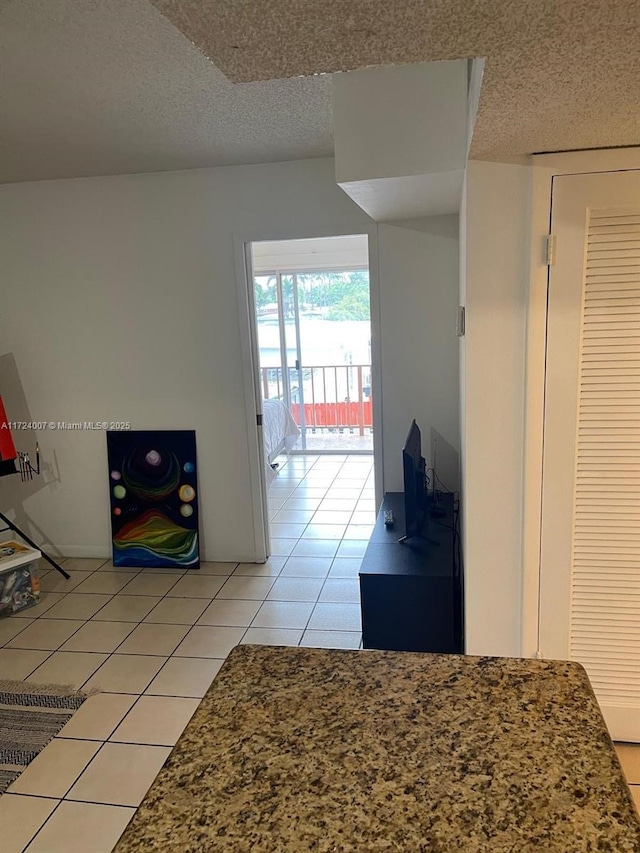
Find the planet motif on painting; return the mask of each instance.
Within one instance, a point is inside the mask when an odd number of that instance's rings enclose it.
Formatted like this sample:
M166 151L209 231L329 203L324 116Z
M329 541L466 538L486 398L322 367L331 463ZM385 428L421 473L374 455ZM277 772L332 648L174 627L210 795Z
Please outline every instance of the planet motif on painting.
M162 460L161 454L157 450L153 449L146 454L145 459L147 463L153 467L159 466Z
M179 496L182 501L187 502L193 501L195 498L195 491L191 485L187 484L181 486L179 490Z

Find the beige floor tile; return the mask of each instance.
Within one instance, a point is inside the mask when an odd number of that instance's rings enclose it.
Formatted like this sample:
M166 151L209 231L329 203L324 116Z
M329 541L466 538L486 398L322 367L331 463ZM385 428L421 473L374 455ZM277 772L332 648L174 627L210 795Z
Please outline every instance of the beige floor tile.
M279 577L305 577L326 578L333 560L329 557L289 557Z
M182 575L172 574L153 573L145 571L141 572L129 582L122 594L129 595L163 596L177 583Z
M319 599L320 602L349 603L354 603L359 604L360 600L360 593L359 580L356 578L334 578L328 577L322 589Z
M298 538L304 534L307 525L304 523L283 523L273 522L270 526L271 535L275 538Z
M13 617L8 617L0 620L0 646L4 645L14 638L18 634L34 622L34 620L22 619L17 619Z
M135 812L135 808L63 801L29 847L27 853L110 853Z
M86 593L113 594L117 593L126 585L132 581L132 575L126 572L117 572L96 572L83 580L81 584L75 588L75 593Z
M351 523L347 528L343 537L347 540L369 540L374 530L374 524L359 524Z
M85 685L85 689L99 688L103 691L117 693L142 693L158 672L166 659L162 657L113 654Z
M238 564L234 562L209 562L205 561L200 563L199 574L211 575L228 576L232 574Z
M271 554L274 556L289 556L292 552L298 541L297 539L283 539L271 538Z
M210 599L198 598L165 598L151 611L144 621L148 623L193 625L200 617L210 602Z
M356 488L340 488L333 486L326 492L326 500L330 501L339 500L353 500L357 501L362 495L362 490L360 487Z
M336 558L333 562L329 574L329 578L353 578L357 579L359 576L359 570L362 563L362 558Z
M174 657L190 657L225 658L234 646L240 642L245 631L244 627L225 627L195 626L189 633L178 647L174 653Z
M196 658L170 658L145 692L145 694L201 698L205 695L217 673L224 662L223 660Z
M117 650L118 654L129 654L170 656L190 629L188 625L167 625L147 623L139 624Z
M99 742L74 740L53 739L8 788L11 793L33 794L39 796L59 798L63 797L94 756L100 747Z
M104 566L107 561L107 558L78 558L66 557L63 566L68 573L72 570L92 572Z
M297 543L292 552L292 556L327 557L333 558L336 554L340 542L329 539L300 539Z
M268 594L267 600L282 601L293 601L316 602L324 583L324 578L318 578L279 577L275 582Z
M88 571L67 571L72 576L68 580L57 571L51 570L41 581L40 587L42 591L67 593L77 588L82 583L91 577L92 572Z
M338 649L359 649L362 636L359 632L327 631L315 630L306 630L299 645L307 647Z
M102 652L109 653L114 651L133 629L133 624L128 622L101 622L92 620L84 624L62 647L61 651ZM58 620L38 620L54 622Z
M225 583L217 595L216 599L264 600L274 582L272 577L252 577L232 576Z
M50 651L40 651L17 649L9 649L5 648L0 650L0 671L3 679L7 679L20 680L25 679L40 665L49 657Z
M106 741L136 701L136 695L108 693L99 693L88 697L59 733L57 737Z
M345 540L340 543L336 556L341 558L346 557L363 557L367 548L369 543L368 540Z
M111 560L107 560L104 564L97 569L97 571L102 571L111 572L115 571L120 572L126 572L132 574L136 574L142 570L140 566L135 567L115 566Z
M47 592L41 592L40 601L36 606L26 608L18 613L14 614L9 618L29 618L31 619L39 617L65 598L67 594L63 593Z
M167 594L167 597L181 597L204 598L213 599L225 583L226 578L222 576L202 575L195 573L183 576L171 589Z
M356 512L363 512L372 513L374 517L374 521L378 511L374 499L362 499L357 502L356 507Z
M1 847L2 853L22 853L30 841L58 804L58 800L27 796L7 794L0 797L0 824L2 836Z
M68 793L67 799L126 806L138 806L170 753L170 748L164 747L106 743L89 766Z
M8 644L10 648L38 649L43 650L56 650L85 623L79 620L62 620L41 618L35 621Z
M73 592L67 595L47 611L47 618L56 619L80 619L85 620L90 618L96 614L101 608L111 600L112 596L107 594L77 594Z
M271 556L264 564L252 563L239 563L234 572L234 576L271 577L275 577L279 575L286 562L287 557L275 557Z
M142 696L136 703L109 739L112 742L121 742L141 744L174 746L199 704L201 700L185 698L148 696Z
M37 565L39 576L41 577L47 572L53 570L53 568L49 562L42 556L38 561L38 565ZM65 557L57 555L52 552L50 552L51 557L61 566L65 563Z
M631 785L631 791L634 802L639 813L640 813L640 785Z
M303 510L281 509L274 514L274 521L277 523L295 523L308 524L312 519L314 512L313 510Z
M350 631L361 632L361 612L359 604L349 603L318 603L315 607L307 627L312 630L321 630Z
M368 511L356 510L351 517L351 523L355 525L363 524L370 525L374 525L376 520L376 514L374 509Z
M44 684L60 684L71 685L77 688L83 685L84 683L107 658L106 654L58 651L53 653L50 657L29 676L29 680Z
M198 621L197 625L248 627L262 605L260 601L229 599L217 599L210 604Z
M267 601L261 607L253 622L251 627L305 629L314 607L312 603L274 601Z
M345 532L346 524L335 524L315 523L315 522L308 525L303 535L302 539L340 540Z
M640 744L615 743L615 747L617 753L628 783L633 784L640 785Z
M242 640L242 644L256 644L271 645L294 646L298 645L303 634L302 629L295 630L291 629L263 628L249 628Z
M315 498L308 496L303 496L302 493L299 497L297 496L287 499L282 508L295 510L299 509L316 511L319 507L321 503L321 498Z
M313 517L313 524L318 526L331 525L338 525L345 529L347 524L348 524L352 514L351 510L346 509L344 510L318 510Z
M131 596L121 593L116 596L104 607L99 612L96 616L96 621L106 621L139 622L158 604L161 598L157 596Z
M318 508L318 511L323 512L331 512L352 513L355 509L357 505L357 500L332 497L331 498L327 497L321 503Z

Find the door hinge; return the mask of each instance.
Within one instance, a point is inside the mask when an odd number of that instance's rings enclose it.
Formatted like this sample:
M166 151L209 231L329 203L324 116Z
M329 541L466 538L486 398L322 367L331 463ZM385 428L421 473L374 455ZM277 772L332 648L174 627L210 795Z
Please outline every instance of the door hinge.
M557 239L555 235L549 234L546 239L546 265L550 266L555 264Z
M257 414L257 426L262 426L263 424L263 416L260 412L260 414Z
M457 321L457 327L456 332L458 337L461 337L465 335L466 313L465 306L459 306L458 310Z

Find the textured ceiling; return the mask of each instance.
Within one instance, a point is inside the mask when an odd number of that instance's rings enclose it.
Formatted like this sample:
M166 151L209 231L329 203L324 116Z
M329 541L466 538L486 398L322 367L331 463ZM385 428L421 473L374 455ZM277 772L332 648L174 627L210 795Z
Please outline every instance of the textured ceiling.
M640 0L392 0L187 0L152 0L157 7L233 81L263 80L348 70L369 66L476 57L487 57L472 152L476 158L501 159L536 152L640 144Z
M0 0L0 181L4 182L165 170L329 156L333 154L330 78L315 77L234 85L146 0Z

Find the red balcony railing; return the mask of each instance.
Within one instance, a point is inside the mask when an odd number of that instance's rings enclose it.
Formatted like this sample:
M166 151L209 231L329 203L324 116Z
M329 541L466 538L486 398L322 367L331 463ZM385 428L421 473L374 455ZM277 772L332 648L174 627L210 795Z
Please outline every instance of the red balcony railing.
M304 418L305 428L317 431L332 431L338 429L352 429L363 435L372 428L371 365L323 365L325 366L306 367L301 370L289 369L290 393L290 409L297 424L301 426L301 395L304 401ZM287 399L282 368L261 367L260 371L263 399Z

